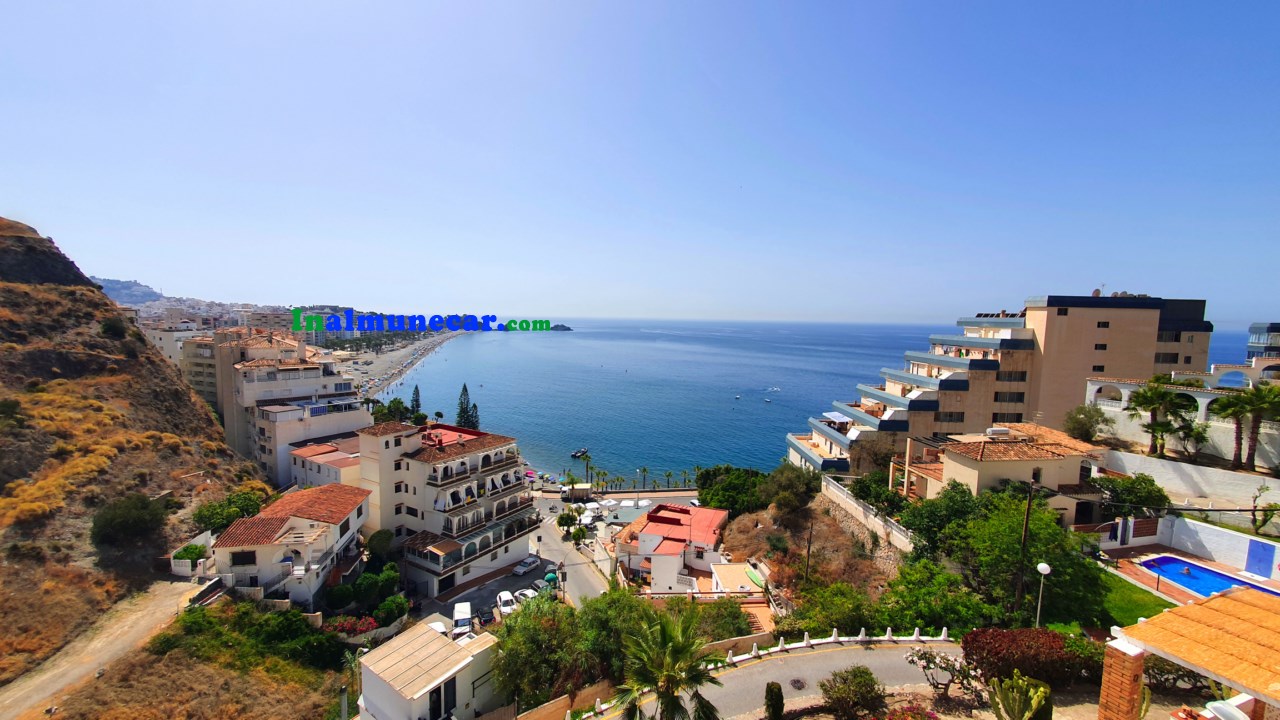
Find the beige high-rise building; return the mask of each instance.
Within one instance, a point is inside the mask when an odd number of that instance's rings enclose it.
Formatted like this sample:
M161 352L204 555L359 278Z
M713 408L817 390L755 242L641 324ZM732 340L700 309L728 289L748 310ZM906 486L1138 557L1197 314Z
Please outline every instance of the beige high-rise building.
M215 354L215 342L213 336L203 335L189 338L182 342L179 366L183 376L201 398L208 402L214 409L221 413L217 389L217 378Z
M908 437L981 431L997 423L1033 422L1061 429L1066 412L1079 404L1087 378L1092 376L1139 377L1206 368L1213 325L1204 319L1205 301L1126 296L1052 296L1029 298L1021 311L982 314L958 320L959 333L930 335L928 351L907 351L903 369L884 368L880 385L857 384L859 399L833 402L834 411L809 419L810 433L787 435L788 459L794 464L822 471L856 471L868 461L857 445L870 440L901 453Z
M292 444L310 439L339 434L371 425L372 416L359 400L354 377L339 372L337 360L297 340L271 332L257 332L243 327L214 331L215 382L227 443L239 453L257 462L278 485L289 484Z

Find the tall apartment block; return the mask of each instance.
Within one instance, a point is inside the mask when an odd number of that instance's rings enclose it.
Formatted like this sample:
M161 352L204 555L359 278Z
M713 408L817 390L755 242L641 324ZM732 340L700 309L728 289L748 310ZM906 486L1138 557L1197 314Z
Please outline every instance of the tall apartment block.
M282 337L273 332L255 333L241 327L214 332L214 360L218 398L217 407L222 416L227 443L239 453L257 462L278 485L289 484L292 444L312 438L335 435L369 426L373 418L359 400L353 376L339 373L335 359L290 337Z
M370 491L367 531L392 530L395 546L405 549L408 579L415 582L418 590L432 597L526 558L529 551L528 536L538 529L540 519L524 476L515 438L436 423L420 427L390 421L357 430L359 474L342 473L338 481ZM293 454L306 463L305 448Z
M855 445L875 436L887 439L897 453L904 450L907 437L979 432L997 423L1032 422L1061 429L1066 412L1079 404L1088 376L1142 377L1179 371L1205 371L1213 325L1204 319L1205 301L1126 295L1115 296L1052 296L1029 298L1020 312L985 313L957 320L958 333L930 335L928 351L907 351L902 369L883 368L881 384L858 384L859 399L833 402L833 410L809 421L809 433L787 435L787 458L794 464L826 472L861 471L867 464Z
M1280 323L1254 323L1249 326L1249 337L1246 350L1246 361L1250 360L1255 357L1280 358Z

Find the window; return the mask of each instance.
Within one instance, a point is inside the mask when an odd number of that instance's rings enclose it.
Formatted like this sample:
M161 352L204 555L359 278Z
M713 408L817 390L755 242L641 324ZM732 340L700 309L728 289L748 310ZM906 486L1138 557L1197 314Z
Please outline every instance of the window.
M503 553L504 554L505 554L509 553L510 549L510 545L504 546Z
M349 532L350 528L350 518L343 520L339 528L340 532L340 537L345 535Z
M1005 403L1022 403L1025 399L1025 392L995 392L994 402Z
M996 382L1026 382L1028 373L1026 371L997 371L996 376Z
M256 565L256 551L237 551L231 553L231 563L233 566L252 565Z
M1157 335L1157 342L1181 342L1181 331L1159 331Z
M397 482L394 486L394 492L398 494L406 491L407 487L406 483L402 482Z
M394 515L399 515L403 514L404 510L404 504L396 504L394 510Z
M1192 356L1184 356L1184 358L1183 362L1188 365L1192 363Z
M1061 307L1057 309L1057 316L1067 316L1069 308Z
M390 447L390 441L384 440L384 449L389 449Z
M704 559L704 550L698 548L695 552L695 558L698 559Z
M498 557L498 553L496 551L492 553L491 554L490 559L491 561L495 561Z
M346 391L350 391L352 388L352 383L348 382L340 382L335 384L335 391L341 392Z
M1094 349L1099 351L1103 351L1107 350L1107 345L1105 344L1095 344Z
M935 422L945 423L964 422L964 412L950 411L940 411L935 413Z
M357 506L356 513L356 517L359 518L363 516L363 502L361 505Z
M1177 364L1179 357L1178 353L1155 353L1154 362L1157 364Z
M405 513L413 517L419 517L419 511L415 507L411 506L405 506Z
M1093 365L1092 368L1092 372L1100 373L1105 371L1105 365Z
M1023 413L993 413L992 418L992 423L1015 423L1022 422L1023 418Z
M1110 326L1109 321L1097 321L1097 328L1102 329L1108 329Z
M394 533L396 537L400 537L404 534L404 530L405 530L404 526L397 526Z
M394 445L399 448L402 444L402 438L398 437L397 436L394 440Z
M470 573L471 569L470 565L466 565L462 570L462 575L467 575Z
M402 469L402 461L398 460L394 462L394 470L399 471Z

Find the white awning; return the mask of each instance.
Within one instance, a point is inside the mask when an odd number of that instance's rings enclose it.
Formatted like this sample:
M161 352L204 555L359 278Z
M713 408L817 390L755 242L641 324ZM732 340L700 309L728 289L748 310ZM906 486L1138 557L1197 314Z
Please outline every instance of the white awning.
M824 417L839 423L849 423L853 422L852 419L838 412L833 411L823 413Z
M652 504L652 501L648 499L643 499L638 502L638 507L646 507Z
M635 500L623 500L621 503L621 507L635 507Z
M594 502L589 502L585 504L586 509L591 510L595 510L600 507L600 503Z

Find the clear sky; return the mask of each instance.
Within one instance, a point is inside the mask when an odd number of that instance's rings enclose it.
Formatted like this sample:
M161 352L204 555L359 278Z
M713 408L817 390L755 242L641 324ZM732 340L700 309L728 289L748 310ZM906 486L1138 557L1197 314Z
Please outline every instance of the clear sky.
M1209 317L1225 329L1280 316L1274 293L1280 270L1280 2L511 2L342 1L87 2L0 0L5 39L0 44L0 214L29 223L53 238L88 274L143 281L171 295L289 305L328 301L388 312L463 311L525 317L624 317L942 322L970 312L1017 308L1029 294L1086 294L1094 288L1209 299Z

